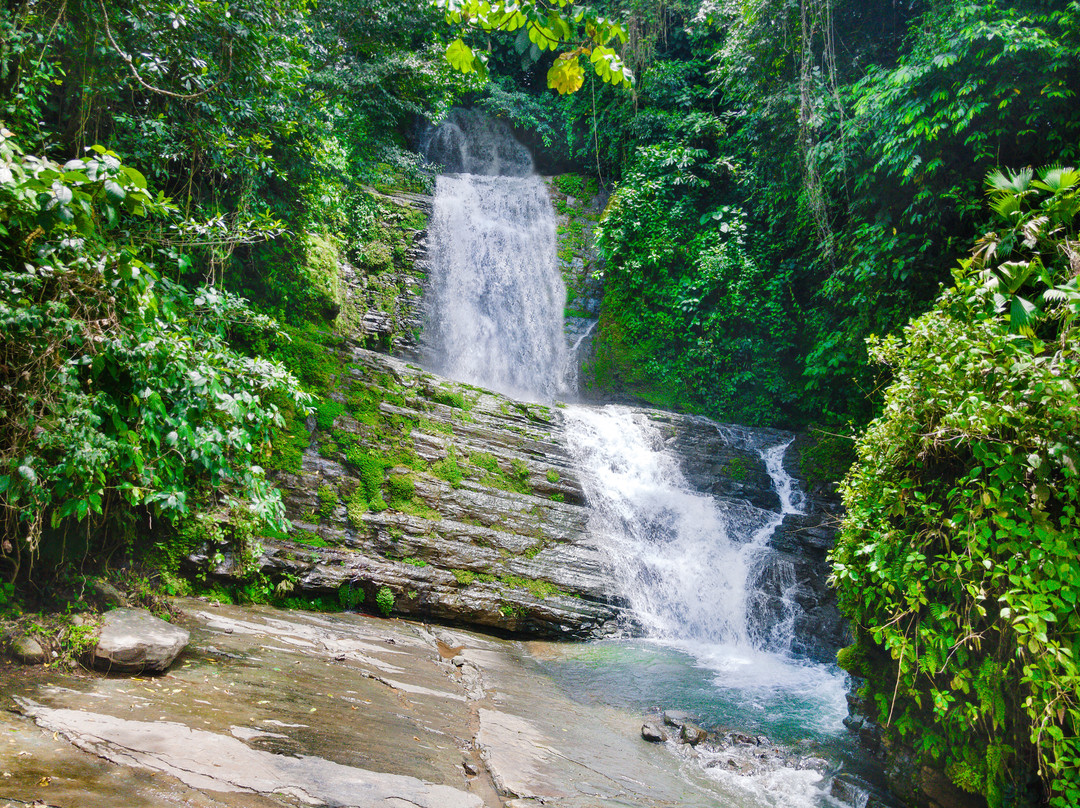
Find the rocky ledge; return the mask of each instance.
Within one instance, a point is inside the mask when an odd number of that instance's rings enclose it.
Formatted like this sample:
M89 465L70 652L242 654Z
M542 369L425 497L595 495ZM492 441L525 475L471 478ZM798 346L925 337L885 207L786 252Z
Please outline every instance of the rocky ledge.
M4 797L16 804L144 808L175 804L204 808L283 808L300 805L453 808L595 808L599 806L712 808L775 803L776 777L800 779L798 804L821 804L832 784L826 767L799 755L799 761L752 736L709 737L696 743L654 745L640 739L640 714L573 701L542 670L528 643L403 621L187 601L177 622L191 634L191 645L165 674L134 679L0 664L0 691L12 700L0 714L0 726L11 750L4 763ZM542 657L549 661L569 646L545 642ZM670 713L668 730L682 733L687 721Z
M287 536L265 537L238 552L234 547L210 546L189 561L200 570L240 584L251 581L299 596L336 598L347 607L538 635L591 636L604 633L620 615L619 602L608 589L601 552L589 535L583 492L567 451L560 408L519 401L434 376L405 361L353 346L342 349L340 373L333 396L307 423L310 439L298 468L278 475L294 530Z

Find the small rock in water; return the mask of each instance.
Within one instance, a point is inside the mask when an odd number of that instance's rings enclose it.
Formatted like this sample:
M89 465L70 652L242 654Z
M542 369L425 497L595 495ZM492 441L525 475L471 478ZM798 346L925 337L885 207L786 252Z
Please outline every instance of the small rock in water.
M681 727L687 723L692 722L693 717L689 712L678 710L665 710L663 714L663 720L664 724L675 727Z
M865 800L866 794L866 790L862 788L856 783L842 775L837 775L832 780L830 787L830 795L834 798L849 805L856 806L860 806Z
M844 726L853 732L857 733L862 727L865 721L864 717L848 715L842 719Z
M808 757L800 760L795 768L802 770L813 770L823 775L829 768L829 763L824 759L817 757Z
M680 741L689 745L695 746L705 740L707 734L705 730L693 723L687 722L680 729Z
M642 738L651 742L663 742L667 740L668 736L664 731L655 721L649 720L642 725L641 732Z
M477 776L479 773L479 768L474 762L470 760L465 760L462 765L466 775L471 776Z
M745 733L739 732L732 732L727 735L725 740L732 745L749 745L754 746L758 745L756 738Z

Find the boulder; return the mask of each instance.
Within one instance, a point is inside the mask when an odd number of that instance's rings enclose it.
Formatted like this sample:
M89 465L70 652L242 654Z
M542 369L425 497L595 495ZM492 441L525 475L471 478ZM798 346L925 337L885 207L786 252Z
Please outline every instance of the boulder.
M155 617L144 609L121 608L105 613L98 635L96 647L92 653L92 664L97 669L115 672L160 672L168 668L188 643L189 632Z
M90 585L92 590L100 601L107 606L112 607L127 607L129 604L124 595L111 583L103 579L93 579Z
M680 728L687 723L692 722L693 716L688 712L680 710L665 710L663 713L663 721L666 725Z
M11 652L14 657L24 664L44 664L48 659L48 654L39 641L30 635L23 635L14 639L11 646Z

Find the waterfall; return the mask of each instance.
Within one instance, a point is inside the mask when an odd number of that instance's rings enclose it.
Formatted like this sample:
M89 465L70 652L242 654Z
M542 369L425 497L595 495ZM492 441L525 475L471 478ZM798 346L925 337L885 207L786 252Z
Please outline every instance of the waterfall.
M557 265L555 216L545 184L532 170L531 157L505 125L475 113L459 111L431 133L425 148L428 159L441 164L448 172L438 176L428 238L431 267L427 322L423 343L426 365L440 374L520 398L549 401L561 392L567 356L562 327L566 291Z
M787 655L798 604L794 602L795 568L768 549L768 542L787 514L800 513L800 494L782 464L789 442L776 434L714 424L726 444L759 453L779 498L779 510L765 510L733 497L715 497L694 491L648 412L619 406L563 408L568 448L575 459L590 508L590 533L608 555L613 591L627 603L638 636L593 645L605 661L600 668L590 663L587 646L580 665L571 656L551 670L568 687L640 707L642 700L694 710L714 725L758 727L787 738L835 737L846 710L843 677L824 665L800 662ZM575 393L577 356L596 324L579 325L568 351L563 329L564 288L557 265L554 213L544 184L533 174L531 158L504 126L471 113L459 113L430 133L425 153L448 172L438 178L429 235L431 269L424 354L428 368L453 378L537 401ZM778 767L749 777L728 770L727 757L706 750L693 753L704 776L720 785L725 806L815 808L825 801L818 773Z
M772 613L758 607L758 594L747 587L765 552L766 544L787 513L798 512L791 477L783 471L782 460L790 441L758 448L780 497L781 510L772 512L734 503L725 505L692 489L680 471L677 459L664 448L663 439L644 414L625 407L608 406L603 408L573 408L566 410L568 442L583 473L583 483L593 510L590 526L607 549L619 592L629 601L634 616L648 635L664 639L699 641L786 651L790 644L790 629L795 606L791 603L779 621L770 619Z

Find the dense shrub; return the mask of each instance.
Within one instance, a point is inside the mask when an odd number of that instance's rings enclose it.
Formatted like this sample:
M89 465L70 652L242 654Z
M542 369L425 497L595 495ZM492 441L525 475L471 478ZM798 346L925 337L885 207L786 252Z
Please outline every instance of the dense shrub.
M1037 776L1056 807L1074 806L1080 801L1080 512L1080 409L1076 382L1080 379L1080 312L1078 231L1080 227L1080 172L1053 168L1034 179L1030 171L990 177L991 204L1000 221L955 273L956 285L943 293L933 310L911 322L902 335L873 342L870 353L893 371L882 416L871 424L857 445L858 459L844 485L845 521L832 557L841 606L858 628L857 653L881 719L891 732L944 769L958 786L984 794L992 806L1022 804L1030 781Z

